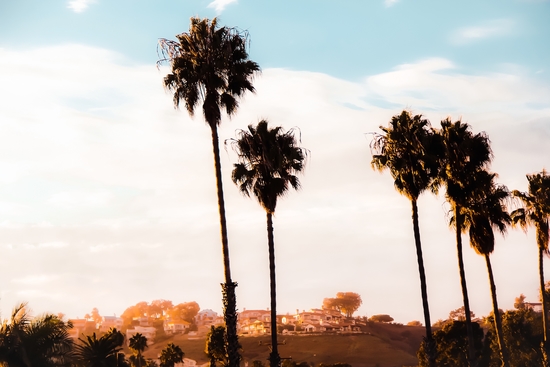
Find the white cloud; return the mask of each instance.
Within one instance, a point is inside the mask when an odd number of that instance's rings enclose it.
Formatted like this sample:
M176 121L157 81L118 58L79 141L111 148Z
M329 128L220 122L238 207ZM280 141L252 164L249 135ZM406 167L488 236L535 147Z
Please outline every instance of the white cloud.
M215 0L208 4L208 8L214 8L218 14L224 11L225 8L229 5L233 3L235 3L239 0Z
M483 24L462 28L455 31L451 35L451 41L456 44L464 44L481 40L483 39L492 38L509 34L514 30L515 22L509 19L500 19L498 20L493 20L485 22Z
M390 7L394 5L398 2L400 1L398 0L384 0L384 3L386 7Z
M91 207L100 207L108 205L113 198L113 194L109 192L97 192L75 191L71 191L69 192L60 192L53 195L48 201L53 205L68 209L74 209L76 208L83 209Z
M54 274L43 274L39 275L31 275L20 278L18 278L12 279L12 282L21 284L30 285L40 285L51 282L55 280L59 279L59 276Z
M96 0L70 0L68 3L67 7L77 13L80 13L86 10L91 4L96 2Z

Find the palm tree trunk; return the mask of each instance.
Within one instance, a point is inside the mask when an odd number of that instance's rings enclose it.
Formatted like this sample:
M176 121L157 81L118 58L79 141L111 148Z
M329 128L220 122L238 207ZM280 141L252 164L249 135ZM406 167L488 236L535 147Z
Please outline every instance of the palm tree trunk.
M504 337L503 333L501 316L499 311L496 292L496 286L494 280L492 268L490 260L489 254L484 254L486 262L488 272L491 291L494 319L495 329L497 334L497 338L500 352L501 362L502 362L501 367L509 367L509 355L504 341Z
M276 285L275 260L274 239L273 230L272 213L267 210L267 221L268 243L270 278L271 315L271 339L272 349L269 357L270 363L270 367L279 367L280 363L280 357L278 352L277 329L276 299Z
M436 347L435 342L432 336L430 315L427 291L427 285L424 266L420 236L417 202L416 198L411 200L412 206L412 212L413 226L415 241L420 279L421 291L424 314L426 332L426 336L424 341L426 354L428 361L428 367L436 367Z
M469 300L466 281L463 258L461 231L462 231L462 217L459 206L455 204L455 209L456 233L457 253L460 277L465 313L466 325L468 341L468 360L470 367L477 367L477 360L475 354L475 349L470 310Z
M231 281L230 265L225 208L223 192L222 178L219 145L219 139L216 125L210 124L215 165L216 182L221 232L222 248L225 279L225 284L222 284L222 290L224 318L226 325L226 343L228 359L228 367L239 367L240 363L239 345L236 327L237 325L236 303L235 288L238 284Z
M548 312L547 303L544 280L544 273L543 262L544 248L542 243L538 243L539 254L538 258L539 266L539 273L540 291L542 306L543 333L543 341L541 347L542 352L543 356L543 364L545 367L549 367L550 363L548 353ZM541 242L539 240L540 236L537 233L537 242Z

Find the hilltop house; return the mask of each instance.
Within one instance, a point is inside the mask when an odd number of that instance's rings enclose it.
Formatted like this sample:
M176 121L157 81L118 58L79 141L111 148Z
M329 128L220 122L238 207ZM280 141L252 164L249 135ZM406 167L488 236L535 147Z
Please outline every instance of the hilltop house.
M96 327L99 331L103 333L108 331L112 328L115 328L120 331L122 327L123 323L123 319L119 317L113 316L101 316L101 321L97 323Z

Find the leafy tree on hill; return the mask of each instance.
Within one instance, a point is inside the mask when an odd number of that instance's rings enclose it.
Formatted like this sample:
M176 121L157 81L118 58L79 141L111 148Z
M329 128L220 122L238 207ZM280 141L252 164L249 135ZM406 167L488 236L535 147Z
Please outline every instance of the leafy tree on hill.
M358 293L350 292L338 292L335 298L325 298L323 301L323 308L329 309L333 309L337 310L346 315L349 319L353 314L359 308L362 303L361 297Z
M94 307L89 315L89 318L97 324L97 323L101 322L102 318L100 314L99 313L98 309Z
M200 307L197 302L192 301L192 302L181 303L168 310L167 312L170 318L177 321L184 321L194 323L194 319L200 310Z
M164 315L171 309L173 308L173 302L168 300L164 300L160 299L162 300L154 300L148 305L148 309L147 312L148 316L157 319L164 319Z
M434 332L433 335L437 349L436 358L436 366L468 367L470 365L468 361L468 341L465 321L454 321L444 324L442 328ZM478 360L482 357L484 349L483 338L484 337L483 330L477 323L473 323L474 346L475 356ZM426 358L425 345L426 344L422 343L418 352L419 367L428 367L428 363Z
M369 318L369 321L374 322L389 323L395 320L390 315L384 314L377 314L379 315L374 315Z
M465 308L466 307L462 306L460 308L450 311L449 316L449 320L460 321L465 321L466 319L465 312ZM470 312L470 317L471 319L475 318L475 314L471 311Z
M192 117L197 106L201 105L204 118L211 132L215 171L225 280L222 289L225 323L227 327L226 344L230 367L238 367L240 363L239 346L236 326L237 322L235 288L237 284L231 278L227 229L222 181L222 175L219 145L218 127L221 122L222 107L230 117L236 112L239 105L238 99L248 91L254 92L252 81L254 74L260 70L258 64L248 59L247 46L247 34L233 28L219 27L216 17L212 20L192 17L189 31L176 36L178 41L162 39L160 44L165 61L170 61L171 71L164 79L164 87L173 92L173 101L176 108L183 102L188 112Z
M504 340L509 349L510 366L533 367L538 367L542 365L542 352L540 346L542 339L541 314L532 310L523 308L518 310L510 310L505 312L501 315ZM488 325L489 329L486 336L487 342L490 346L489 367L501 367L498 341L495 335L495 331L492 314L490 315Z
M526 298L524 294L519 294L521 295L515 298L514 307L517 310L522 310L526 308L525 301Z

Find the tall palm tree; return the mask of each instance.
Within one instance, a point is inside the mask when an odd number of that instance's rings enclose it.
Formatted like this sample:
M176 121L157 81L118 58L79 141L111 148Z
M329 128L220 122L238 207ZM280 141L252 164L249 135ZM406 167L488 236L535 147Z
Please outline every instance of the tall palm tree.
M463 230L464 216L464 211L468 204L474 201L474 197L477 191L475 190L478 183L475 179L478 174L487 169L492 159L492 153L488 137L483 133L474 134L471 130L469 125L459 120L454 122L448 119L441 121L441 134L445 148L444 168L442 172L442 179L446 186L446 197L451 206L454 218L458 262L461 285L466 318L466 325L468 340L468 356L471 367L477 365L469 301L464 266L461 234Z
M543 312L542 311L543 329L543 342L542 349L545 366L550 366L549 356L549 342L548 307L545 295L543 259L544 254L550 254L549 249L549 242L550 194L550 176L544 169L542 172L526 176L529 184L528 188L528 192L513 191L512 195L522 201L523 207L516 209L511 213L513 225L518 225L526 231L529 226L534 226L536 231L536 238L538 249L538 259L540 290Z
M470 244L477 253L484 256L488 272L492 300L494 324L496 332L502 366L506 367L510 366L508 349L505 344L504 340L501 317L498 306L496 290L490 257L490 255L494 250L495 240L493 228L497 230L502 234L505 234L507 227L511 222L511 218L507 211L505 202L509 196L508 189L502 185L497 185L494 181L496 174L492 174L483 170L477 175L476 179L479 184L476 188L478 193L465 209L463 225L463 230L469 233Z
M380 171L388 169L394 179L394 185L397 191L408 198L411 202L413 227L421 287L421 292L426 330L425 347L428 365L434 367L436 358L436 350L432 334L426 280L420 236L417 201L420 194L429 188L436 193L443 148L440 137L430 128L430 122L421 115L413 115L407 111L403 111L400 115L393 116L388 127L380 127L384 134L375 134L371 147L373 151L372 167Z
M140 333L136 333L134 336L129 339L129 345L130 349L132 349L136 352L136 356L135 360L138 367L141 367L144 360L142 356L142 352L148 347L147 342L147 338L143 335Z
M298 142L294 135L294 129L284 132L281 127L269 128L267 121L261 120L256 127L249 125L247 131L240 131L238 138L233 141L233 146L238 155L239 163L235 164L232 174L233 182L238 185L241 192L247 196L254 195L266 212L270 276L271 316L271 336L272 348L269 359L271 367L278 367L280 363L280 357L278 353L277 336L276 293L275 258L273 226L273 215L275 211L278 198L286 194L290 188L299 189L300 183L297 174L303 171L305 164L306 150L298 146Z
M160 44L164 58L158 62L170 61L172 71L164 79L164 87L173 92L173 101L176 109L182 100L189 114L193 116L196 106L201 103L204 118L211 130L220 222L225 281L222 287L224 315L227 331L226 341L230 367L239 367L240 359L236 326L237 320L235 290L236 284L231 279L228 241L226 224L219 145L218 126L221 121L221 107L230 116L234 114L238 107L238 99L247 91L254 92L252 81L254 74L259 71L258 63L248 60L247 47L247 33L239 32L236 28L219 27L216 17L212 21L192 17L189 32L177 35L177 41L161 39Z

